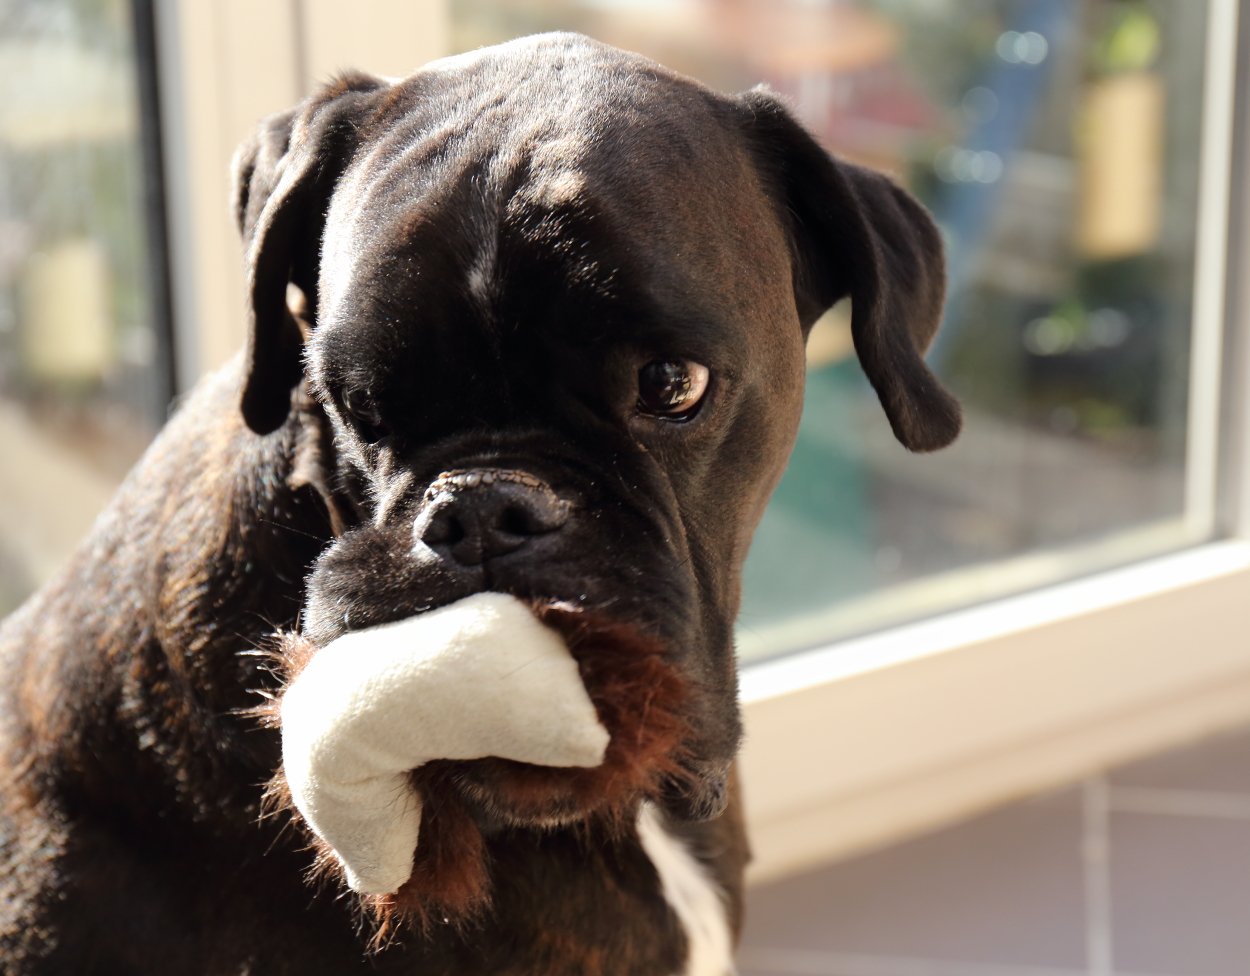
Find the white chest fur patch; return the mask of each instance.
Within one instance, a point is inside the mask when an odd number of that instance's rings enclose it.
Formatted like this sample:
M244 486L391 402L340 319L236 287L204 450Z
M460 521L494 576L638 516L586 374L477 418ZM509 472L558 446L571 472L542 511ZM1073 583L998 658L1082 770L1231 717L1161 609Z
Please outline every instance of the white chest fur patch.
M600 765L609 740L562 637L538 622L526 606L505 593L480 593L443 608L383 626L347 634L318 651L282 697L281 712L284 770L297 808L314 831L336 851L354 891L377 894L394 892L410 877L420 822L420 800L409 784L407 772L433 759L472 759L494 756L540 765L567 767Z
M726 908L719 887L682 841L666 832L653 805L645 802L639 812L638 831L643 849L655 867L660 879L664 897L677 916L686 935L689 949L683 976L732 976L735 972Z

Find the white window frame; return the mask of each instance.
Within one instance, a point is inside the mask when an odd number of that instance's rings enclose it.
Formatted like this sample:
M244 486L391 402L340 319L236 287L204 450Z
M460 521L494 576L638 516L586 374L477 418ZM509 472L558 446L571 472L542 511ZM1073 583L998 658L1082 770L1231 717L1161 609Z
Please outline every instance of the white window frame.
M755 856L752 878L768 880L933 827L1003 801L1061 784L1099 768L1250 720L1250 547L1250 321L1250 276L1225 274L1250 226L1250 180L1244 165L1247 105L1233 103L1236 88L1245 89L1243 0L1213 0L1209 25L1186 471L1186 512L1192 539L1223 538L1134 565L743 668L741 683L747 735L740 765ZM257 118L292 104L308 85L347 65L399 76L446 51L449 19L440 0L158 0L181 376L186 384L242 345L243 311L240 251L227 209L229 156Z

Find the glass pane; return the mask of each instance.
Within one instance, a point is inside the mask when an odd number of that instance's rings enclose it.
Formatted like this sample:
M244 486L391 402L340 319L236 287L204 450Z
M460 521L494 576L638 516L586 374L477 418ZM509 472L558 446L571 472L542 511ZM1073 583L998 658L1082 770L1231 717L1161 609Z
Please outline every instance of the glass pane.
M13 0L0 12L0 458L0 616L52 573L74 547L163 417L169 371L153 301L145 227L143 153L131 8L127 0Z
M1198 199L1207 3L1195 0L451 0L455 46L461 51L542 29L573 29L648 55L724 91L739 91L763 81L785 94L828 149L890 172L931 207L947 239L951 288L946 322L929 359L966 408L966 431L954 447L930 456L912 456L896 443L852 353L848 308L835 308L816 325L809 347L807 402L796 451L756 537L747 567L739 646L746 658L784 651L1105 567L1194 540L1185 516L1188 371Z

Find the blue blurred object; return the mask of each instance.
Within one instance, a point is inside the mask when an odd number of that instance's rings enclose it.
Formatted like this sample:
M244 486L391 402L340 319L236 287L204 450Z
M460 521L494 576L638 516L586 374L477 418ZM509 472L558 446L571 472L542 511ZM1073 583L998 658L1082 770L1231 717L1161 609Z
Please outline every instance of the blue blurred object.
M928 203L944 233L947 247L949 297L945 320L928 358L930 363L939 373L960 330L963 300L971 272L985 242L1013 155L1027 142L1055 69L1078 34L1073 28L1081 6L1074 0L1024 0L1015 7L1011 29L1000 35L985 78L973 89L992 93L996 107L975 119L962 147L951 147L951 151L968 155L950 159L948 165L963 163L962 172L949 173L942 191Z

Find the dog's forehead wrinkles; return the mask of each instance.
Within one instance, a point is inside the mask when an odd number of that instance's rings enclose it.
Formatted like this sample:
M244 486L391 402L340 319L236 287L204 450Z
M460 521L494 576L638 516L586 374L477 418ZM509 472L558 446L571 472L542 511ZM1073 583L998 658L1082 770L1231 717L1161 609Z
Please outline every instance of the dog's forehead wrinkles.
M376 247L408 239L412 234L394 233L396 223L414 227L437 217L448 186L455 183L449 172L463 178L472 166L449 166L446 150L464 127L462 120L451 119L434 126L432 130L413 133L403 126L359 155L339 179L329 205L322 241L320 315L333 318L346 300L349 285L369 276L361 273L376 256Z
M498 236L520 208L526 218L513 226L538 252L562 250L552 268L575 284L610 284L617 270L561 222L571 214L618 215L616 237L625 251L672 250L659 258L662 265L693 257L687 242L666 240L675 207L689 226L724 220L709 216L724 195L723 186L740 178L727 150L737 137L714 106L720 96L649 61L574 35L547 35L437 62L400 85L372 125L373 137L342 178L332 200L324 244L322 320L351 316L349 286L363 287L401 269L419 277L424 261L395 262L395 242L440 249L439 273L448 272L448 252L459 260L455 275L478 308L489 314L507 270L499 265ZM704 239L726 240L709 225Z

